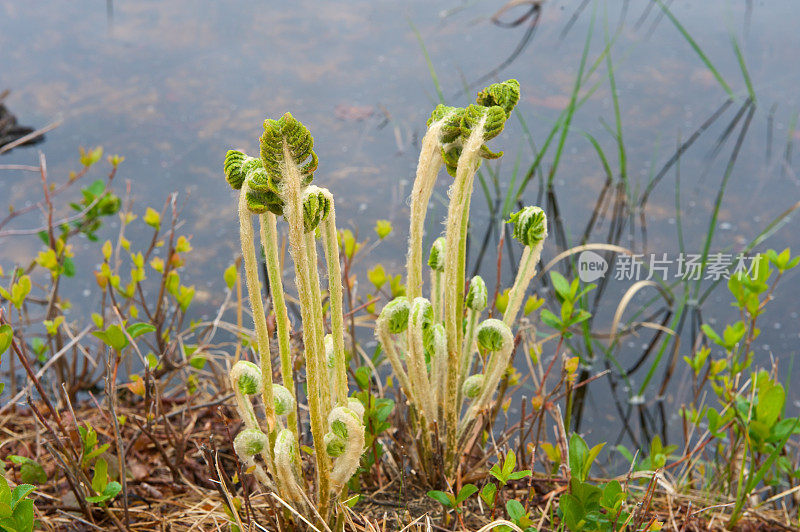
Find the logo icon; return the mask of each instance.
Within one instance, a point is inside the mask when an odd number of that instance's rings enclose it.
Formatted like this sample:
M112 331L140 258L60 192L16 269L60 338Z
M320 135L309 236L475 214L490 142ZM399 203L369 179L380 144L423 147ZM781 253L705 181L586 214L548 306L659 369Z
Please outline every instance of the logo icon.
M598 254L589 250L585 250L579 255L578 262L578 275L581 281L587 283L592 282L604 276L608 270L609 266L606 260Z

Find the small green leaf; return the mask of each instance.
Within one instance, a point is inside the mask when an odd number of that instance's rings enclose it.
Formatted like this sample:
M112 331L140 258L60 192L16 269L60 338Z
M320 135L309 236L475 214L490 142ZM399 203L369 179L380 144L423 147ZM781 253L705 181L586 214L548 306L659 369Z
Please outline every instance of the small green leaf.
M113 349L119 354L129 343L128 338L123 332L120 326L112 323L105 331L94 331L92 334L102 340L107 345Z
M764 424L768 427L772 427L777 421L783 409L785 403L786 395L782 385L768 382L763 393L759 389L758 402L756 406L756 419Z
M513 450L509 450L509 451L505 458L502 469L503 475L505 479L508 479L514 470L516 466L516 456Z
M471 484L465 484L461 489L456 497L456 505L458 505L478 491L478 489L475 485Z
M103 458L99 458L95 464L94 474L92 480L92 489L97 493L102 493L106 487L108 482L107 465L107 461Z
M350 508L354 507L358 502L360 499L361 495L359 494L354 494L344 501L343 501L345 505L346 505Z
M45 484L47 481L47 476L42 466L36 461L26 457L15 455L9 455L8 458L13 463L20 465L20 479L25 483L37 485Z
M101 159L103 152L102 145L87 151L82 147L79 149L80 153L80 161L83 166L88 167L92 166ZM98 180L93 183L88 189L94 196L99 195L105 188L102 181ZM100 183L101 187L98 191L97 183Z
M148 352L147 356L146 357L146 362L150 370L152 370L156 369L159 365L159 361L157 356L152 352Z
M379 239L383 239L391 233L393 229L391 222L387 220L376 220L375 231Z
M540 315L542 322L554 329L560 331L564 331L565 327L561 320L556 316L548 309L542 309Z
M378 291L388 280L385 269L382 264L376 264L372 269L368 270L367 275L368 279L375 287Z
M506 510L511 520L517 523L526 513L523 506L519 501L513 499L506 502Z
M583 525L582 523L585 511L582 504L580 502L576 497L568 493L561 495L559 502L559 508L564 516L564 520L568 528L573 531L577 531L582 529Z
M565 279L563 275L555 271L551 271L551 280L554 288L557 294L561 300L571 300L570 287L569 282Z
M13 336L13 331L10 325L6 324L0 325L0 355L6 352L10 346L12 342Z
M451 501L452 495L438 490L432 490L427 492L428 497L432 498L444 506L450 508L455 508L454 500Z
M231 264L224 272L223 277L225 282L228 289L232 289L235 284L238 273L238 271L235 265Z
M16 506L22 500L29 494L35 490L35 486L28 484L19 484L13 491L11 495L10 502L10 506L13 511Z
M155 331L156 327L149 323L135 323L126 328L128 333L134 339L144 334Z
M707 324L703 324L701 327L703 331L710 340L722 347L725 347L725 343L721 337Z
M103 495L109 499L112 499L118 495L122 489L121 484L115 481L111 481L113 482L108 483L103 491Z
M146 224L152 227L157 230L160 228L160 223L161 219L159 213L150 207L148 207L144 216L144 220Z
M513 472L510 476L509 474L509 480L518 480L527 477L531 475L531 470L524 470L522 471Z
M497 490L497 486L493 483L487 483L483 488L480 493L481 498L487 506L491 507L493 506Z
M589 455L589 449L582 437L575 433L573 433L570 440L568 449L569 455L569 467L574 477L578 478L582 482L586 480L586 478L583 473L585 469L587 460Z
M175 251L179 253L184 253L189 252L193 249L189 241L185 236L181 235L178 239L175 245Z

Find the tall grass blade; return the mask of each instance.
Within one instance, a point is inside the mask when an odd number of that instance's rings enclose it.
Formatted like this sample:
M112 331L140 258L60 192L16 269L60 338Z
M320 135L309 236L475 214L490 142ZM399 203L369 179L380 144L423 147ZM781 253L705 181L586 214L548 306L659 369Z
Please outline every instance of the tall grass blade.
M686 40L705 65L711 72L730 98L734 98L734 94L731 88L711 62L695 40L691 36L688 32L663 2L662 0L655 0L664 13L671 21Z
M701 258L701 271L705 269L711 244L715 231L720 208L725 193L726 187L741 148L749 128L755 109L750 101L750 110L741 129L725 170L725 172L716 197ZM698 295L701 279L697 279L695 283L694 294Z
M612 99L616 126L616 132L615 136L618 146L619 169L620 177L625 184L628 189L627 170L627 160L625 146L623 139L621 113L618 93L615 80L614 69L610 47L606 57L607 72ZM607 19L604 21L605 29L605 41L607 45L610 44Z
M434 84L439 101L439 103L444 104L445 100L443 92L431 58L428 52L423 39L419 31L412 21L409 18L409 24L412 29L424 55L429 72L429 73Z
M756 101L756 97L751 78L748 71L742 52L737 39L732 29L729 29L731 42L735 53L748 91L749 97L754 103Z
M594 28L596 17L597 3L595 2L593 9L592 17L583 50L578 70L563 125L562 124L561 134L553 161L548 175L547 188L552 190L552 185L564 147L574 113L576 109L576 105L583 78L583 74L585 67Z

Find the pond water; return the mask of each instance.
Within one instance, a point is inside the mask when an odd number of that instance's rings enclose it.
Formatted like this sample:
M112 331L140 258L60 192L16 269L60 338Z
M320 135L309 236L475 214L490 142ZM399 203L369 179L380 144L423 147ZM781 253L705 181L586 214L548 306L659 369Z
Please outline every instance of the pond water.
M271 3L200 0L109 2L0 3L0 88L13 91L5 103L25 124L40 127L59 119L63 122L36 148L18 148L0 157L0 164L37 164L37 149L45 153L51 178L62 181L77 165L77 147L102 145L107 152L126 156L117 181L130 180L137 209L162 205L169 192L178 191L194 250L187 275L199 287L197 315L211 311L222 297L221 271L231 263L238 247L234 199L220 171L225 151L234 146L255 154L263 117L276 117L289 110L313 131L320 160L317 183L335 192L339 224L370 235L376 219L392 220L396 231L361 264L360 279L368 266L381 261L390 273L402 273L408 198L425 121L439 97L419 42L424 43L447 104L466 105L472 98L461 89L486 75L490 82L513 77L520 81L523 97L505 132L490 145L507 153L493 168L502 198L518 166L521 180L571 97L587 36L592 31L584 73L588 73L610 40L626 165L620 166L614 103L605 58L583 84L580 95L591 94L574 114L553 181L567 247L579 244L607 176L587 133L598 140L616 180L625 174L629 196L639 199L682 142L693 140L657 182L645 208L646 240L636 211L614 242L646 255L702 253L717 192L728 175L709 252L735 255L800 198L797 157L791 155L800 133L796 128L800 74L793 52L800 47L796 26L800 5L790 0L768 2L672 1L669 8L718 72L722 84L658 6L643 2L526 2L494 17L500 2L350 1ZM673 354L670 346L642 398L635 397L653 358L612 393L606 378L590 387L580 429L592 440L615 439L622 432L611 399L615 395L624 406L644 400L644 415L631 408L632 437L662 431L677 420L677 406L687 399L688 373L681 357L688 353L696 326L685 322L674 373L663 398L655 396ZM800 276L789 273L764 317L755 359L762 365L774 358L788 381L800 344L797 295ZM0 170L0 198L20 206L37 198L37 175ZM607 333L616 305L635 281L610 279L606 284L591 328ZM702 318L719 329L736 316L723 283L702 303ZM755 251L791 246L800 251L800 238L791 217L776 226ZM0 242L2 266L29 260L38 250L36 240L8 239ZM560 133L553 139L521 201L527 204L539 201L542 178L552 170ZM471 259L492 219L483 192L475 189ZM615 355L622 367L630 367L641 355L653 332L625 337ZM441 176L429 217L429 240L439 229L449 177ZM80 277L73 290L78 309L96 304L93 277ZM496 228L480 270L494 280ZM747 106L748 89L732 42L740 47L756 100ZM608 216L591 232L588 243L608 243ZM545 263L562 250L553 237L545 251ZM654 295L652 288L637 295L631 309ZM733 99L706 129L701 127L729 98ZM483 168L491 195L495 194L491 174ZM791 409L798 409L798 393L793 391ZM511 273L504 268L504 284L510 284ZM605 368L599 357L591 371ZM77 266L94 267L95 257ZM661 398L667 414L658 413Z

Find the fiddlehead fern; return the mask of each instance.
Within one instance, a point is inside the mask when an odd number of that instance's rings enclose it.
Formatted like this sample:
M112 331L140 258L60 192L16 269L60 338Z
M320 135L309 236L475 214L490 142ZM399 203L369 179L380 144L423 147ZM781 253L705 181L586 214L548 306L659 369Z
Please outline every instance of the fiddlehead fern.
M289 320L284 291L278 244L277 219L274 213L265 213L260 216L261 241L264 251L267 274L276 322L282 382L294 399L295 389L290 345L291 325ZM297 407L295 399L293 409L287 415L287 426L292 432L297 433Z
M254 463L254 457L260 454L266 449L269 444L269 439L267 435L258 429L244 429L238 434L234 440L234 449L236 453L249 467Z
M324 215L322 219L321 233L326 263L328 282L331 327L333 342L333 354L334 362L331 394L338 406L346 406L348 393L347 372L347 363L344 345L344 324L342 275L336 222L335 201L333 195L328 189L323 188L319 190L320 201L324 203Z
M438 322L442 321L443 309L442 286L442 275L444 271L445 247L445 237L440 237L435 240L430 252L428 260L428 264L431 269L431 299L434 311L434 320Z
M499 106L509 115L520 99L520 87L519 82L515 79L511 79L504 82L491 85L478 93L476 100L478 104L486 107Z
M387 325L389 331L393 334L399 334L403 332L407 329L410 310L410 305L407 297L403 296L399 296L386 305L381 313L380 319L383 319Z
M301 177L300 187L304 187L310 184L318 165L318 159L313 149L314 140L309 131L302 123L294 118L290 113L286 113L279 120L267 119L264 123L264 132L261 138L261 149L260 153L271 187L277 194L282 194L282 185L285 179L286 164L290 161L293 166L297 166Z
M278 416L286 415L294 411L295 405L295 399L291 392L284 386L277 384L273 384L273 391L275 410L275 414Z
M460 117L461 109L439 105L433 111L427 123L428 129L423 139L411 197L409 239L407 259L407 295L411 300L422 295L422 238L428 204L438 174L443 164L443 146L456 140L460 134Z
M235 190L239 190L243 185L246 175L242 167L247 157L243 152L236 150L229 150L226 155L224 162L224 171L228 184Z
M249 189L246 195L248 209L255 214L262 214L268 212L278 215L283 214L283 202L276 192L269 186L266 171L261 160L257 159L250 159L250 162L245 163L246 175L246 179ZM249 165L250 169L246 170Z
M375 332L376 338L380 342L405 394L414 403L419 405L417 397L401 361L393 335L399 335L407 330L409 323L410 304L407 297L401 296L394 299L385 305L376 321Z
M304 501L304 492L298 482L294 469L294 464L299 463L299 457L297 451L297 441L296 437L292 431L288 429L284 429L279 432L275 440L274 451L275 463L277 480L282 489L282 493L287 493L293 502Z
M488 291L485 282L482 278L483 277L475 275L471 280L465 301L467 308L476 312L480 312L485 309L488 303Z
M260 368L256 364L246 361L238 361L231 369L229 375L235 392L244 395L255 395L261 393L262 387L262 376Z
M409 397L422 415L435 422L434 409L425 393L431 388L443 394L437 402L443 411L447 433L445 464L446 472L452 473L455 462L462 385L468 374L469 361L474 351L472 338L465 340L463 328L466 243L470 203L475 174L483 158L498 158L503 153L493 153L485 144L501 133L510 114L519 100L519 84L515 79L486 87L477 95L476 104L462 108L439 105L433 111L428 122L428 130L424 137L411 198L411 221L407 262L407 295L412 304L407 346L407 385L412 391ZM437 174L443 164L455 180L449 192L450 199L443 247L441 241L435 243L430 256L433 314L433 322L444 322L447 342L447 369L441 371L434 355L432 362L429 388L420 389L426 383L422 369L424 335L419 331L419 313L414 310L422 293L422 236L427 207ZM472 320L467 333L473 337L483 306L479 297L475 307L468 310ZM399 360L395 343L391 338L384 338L389 358ZM375 334L388 336L388 322L384 318ZM446 376L445 385L438 386L440 375ZM406 376L397 368L396 373L402 382ZM426 335L430 341L433 328L429 327Z
M330 390L324 383L326 372L323 322L314 235L313 231L306 232L306 215L304 211L303 191L311 182L318 163L317 157L313 150L313 138L307 128L287 112L278 120L266 119L261 140L261 159L266 172L270 189L278 195L284 203L283 213L289 228L289 243L295 271L295 280L300 302L308 386L308 397L312 436L316 447L317 479L317 501L321 515L327 516L329 508L330 484L330 460L322 450L325 431L324 421L330 406ZM316 207L312 217L316 218L319 211Z
M524 208L517 212L512 214L508 223L513 223L513 229L512 236L524 246L533 247L547 237L547 222L545 214L541 208L533 206L529 206Z
M266 120L260 142L260 159L254 159L239 151L231 150L226 156L224 167L226 179L233 188L240 190L239 215L245 266L262 368L251 365L238 366L232 375L243 417L251 430L257 430L257 421L249 397L261 391L270 432L266 440L275 442L273 447L261 445L262 454L279 489L294 501L306 501L300 483L297 435L292 432L296 423L297 403L293 393L292 367L289 341L290 329L283 291L277 244L276 215L284 215L289 227L289 241L302 317L311 430L316 450L317 474L317 507L320 515L327 521L331 494L335 495L357 466L364 438L361 420L365 409L359 401L349 398L344 353L341 279L333 197L329 191L310 185L318 165L313 138L307 128L287 113L277 120ZM254 248L251 218L252 213L261 214L261 235L267 260L267 275L273 289L283 381L289 387L273 384L268 340ZM320 226L328 271L332 334L327 358L324 337L325 318L322 308L315 231ZM331 460L325 451L325 419L337 427L344 423L347 444L337 462L331 487ZM286 415L290 429L283 429L284 420L276 418ZM326 375L332 386L324 385Z
M464 383L471 371L475 350L475 333L481 313L486 307L488 303L488 292L484 280L479 276L474 276L470 281L469 288L465 300L465 304L467 308L467 321L466 332L462 348L462 358L460 370L459 386L460 386L459 392L463 392L463 387ZM458 401L459 407L459 411L462 403L461 397Z
M514 225L512 235L525 246L514 284L509 293L509 301L502 320L510 327L515 322L518 312L522 305L525 294L536 270L547 234L547 219L542 209L538 207L528 206L511 215L509 223Z
M462 392L467 399L475 399L482 391L485 378L483 374L476 374L466 378L462 387Z
M249 188L245 195L248 210L252 213L257 214L271 212L277 215L282 214L283 203L274 191L268 187L268 179L261 160L249 157L241 151L231 150L226 153L224 164L224 172L228 183L235 190L240 190L247 180Z
M325 436L325 445L327 453L335 460L331 476L331 486L334 493L338 493L344 485L356 471L364 446L364 427L358 414L347 407L335 407L328 416L328 425L330 430Z
M520 95L518 82L512 79L502 83L494 84L482 90L477 97L477 104L470 105L465 109L460 109L452 115L446 127L446 133L443 138L442 156L449 174L455 177L458 164L463 151L462 147L466 143L474 128L481 124L483 140L488 141L501 133L511 112L518 102ZM483 144L478 149L481 158L494 159L502 156L502 152L494 153Z
M306 233L314 231L320 223L326 219L331 209L331 204L330 193L325 194L322 189L313 185L309 185L303 191L302 196L304 229Z
M484 143L500 133L508 116L501 106L484 107L479 105L470 105L462 116L461 150L455 170L455 180L451 188L446 229L446 253L444 277L444 320L448 341L447 396L444 407L447 428L445 461L447 474L453 472L456 460L459 384L461 373L463 334L462 326L466 259L466 239L468 228L470 203L475 175L483 157L496 156L486 148Z
M230 369L229 376L236 399L238 412L242 420L249 429L258 429L258 422L255 412L249 397L262 393L263 385L261 371L257 365L246 361L239 361Z
M479 325L477 335L478 345L484 350L493 353L500 351L504 345L508 346L508 339L512 338L510 328L506 325L498 320L494 319L487 319Z
M445 237L439 237L434 241L429 255L428 264L433 271L442 272L444 271L445 243Z
M252 428L248 428L241 431L234 439L233 445L235 453L244 464L248 470L252 470L258 481L267 486L272 485L262 467L255 461L255 457L260 454L265 455L269 445L269 437L260 430Z
M462 433L474 419L479 411L487 406L492 398L507 367L514 348L514 337L509 327L502 321L495 319L487 319L478 326L477 333L477 342L480 348L488 352L489 356L483 374L483 382L480 392L468 410L460 428Z
M240 228L240 238L245 268L245 276L254 323L261 366L263 383L262 390L265 412L271 430L274 425L274 418L272 388L272 372L268 333L261 295L261 286L258 272L251 215L251 207L248 196L251 192L249 182L253 172L262 166L260 161L248 157L243 153L232 149L226 155L223 167L228 183L235 189L240 190L238 211ZM263 205L259 204L254 208L258 209ZM267 206L262 206L267 210Z

